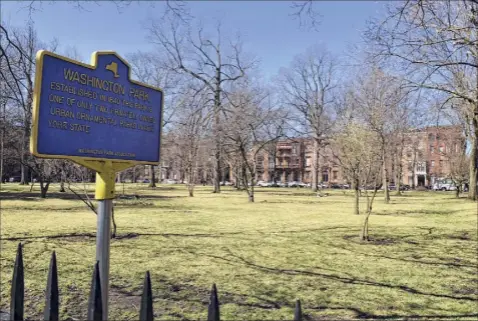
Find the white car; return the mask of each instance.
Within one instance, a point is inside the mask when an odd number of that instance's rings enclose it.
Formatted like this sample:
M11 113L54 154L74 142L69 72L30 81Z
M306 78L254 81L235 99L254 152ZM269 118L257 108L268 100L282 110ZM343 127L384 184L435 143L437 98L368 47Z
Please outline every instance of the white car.
M178 184L178 181L174 179L168 179L164 182L167 184Z
M258 181L256 185L262 187L270 187L272 184L268 182L262 181Z
M434 185L433 183L432 189L435 191L455 191L456 189L456 187L452 180L448 179L444 179L446 180L438 180Z

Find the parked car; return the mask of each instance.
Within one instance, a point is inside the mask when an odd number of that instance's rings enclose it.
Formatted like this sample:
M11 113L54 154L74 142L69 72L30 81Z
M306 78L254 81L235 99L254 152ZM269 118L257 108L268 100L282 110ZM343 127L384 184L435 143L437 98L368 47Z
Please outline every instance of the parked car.
M178 184L178 181L174 179L168 179L164 182L167 184Z
M223 181L222 183L221 181L221 186L232 186L233 184L231 182L227 181Z
M292 181L288 183L287 186L290 187L304 187L304 184L300 182L296 181Z
M13 176L15 177L10 177L9 180L9 182L19 182L21 181L21 177L19 176Z
M339 184L332 184L331 187L333 189L340 189L343 187Z
M271 183L267 182L260 180L262 181L258 181L256 184L256 186L265 187L270 187L271 185Z
M442 179L444 180L439 180L433 184L432 190L437 191L439 190L442 191L454 191L456 190L456 186L455 185L451 179Z
M287 183L279 182L275 184L278 186L276 187L287 187Z
M344 189L350 189L350 185L348 184L343 184L342 187Z
M150 183L150 180L149 179L145 179L141 182L144 183Z
M403 191L410 190L410 186L408 185L400 185L400 191ZM389 192L390 191L392 191L396 190L396 186L395 184L392 184L388 185Z

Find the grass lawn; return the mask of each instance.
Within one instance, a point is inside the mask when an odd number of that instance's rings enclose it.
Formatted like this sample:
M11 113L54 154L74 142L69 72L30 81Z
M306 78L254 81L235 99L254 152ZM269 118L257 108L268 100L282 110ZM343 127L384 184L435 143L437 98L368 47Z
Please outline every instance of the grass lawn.
M152 191L144 185L126 184L126 195L139 194L139 199L117 199L115 211L119 237L111 242L110 293L110 320L138 319L141 290L145 271L150 270L152 279L156 320L205 320L210 288L213 283L217 283L222 320L292 320L295 299L300 297L306 320L369 318L388 319L411 317L422 319L474 319L478 318L477 203L455 198L452 192L406 192L402 197L392 196L392 203L386 206L378 196L370 222L371 241L365 244L357 240L363 216L352 215L353 197L349 192L331 191L330 197L318 198L306 189L266 188L257 190L256 203L248 204L246 194L226 186L220 195L211 193L211 187L198 187L194 198L188 197L184 186L162 186ZM7 183L1 193L1 312L9 311L10 285L17 243L24 243L26 318L39 320L42 314L50 253L56 250L59 270L61 317L65 320L85 320L88 295L95 255L95 239L96 217L83 203L72 196L55 194L44 200L38 198L38 186L34 194L28 193L29 188ZM51 191L56 192L59 186L52 186Z

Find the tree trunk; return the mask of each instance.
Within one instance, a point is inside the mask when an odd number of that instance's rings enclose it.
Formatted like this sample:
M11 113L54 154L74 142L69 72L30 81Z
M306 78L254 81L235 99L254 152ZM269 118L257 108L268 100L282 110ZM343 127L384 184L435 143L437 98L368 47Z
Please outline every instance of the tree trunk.
M42 181L40 181L41 194L40 197L42 198L46 198L46 197L50 183L49 182L45 183Z
M148 186L148 187L155 188L156 188L156 184L155 179L156 181L155 174L155 167L156 166L152 165L150 167L151 174L150 172L150 182Z
M456 186L455 197L458 198L459 198L460 192L460 186Z
M188 189L189 197L194 197L194 185L190 183L188 183Z
M319 154L318 156L319 150L319 144L318 139L314 139L313 149L312 158L312 181L311 188L313 192L317 192L317 187L319 180Z
M219 144L216 140L216 148L214 164L214 173L213 177L214 181L214 188L213 193L220 193L221 172L221 167L219 147L218 144Z
M371 212L371 210L367 209L367 213L365 218L364 221L360 235L360 239L363 241L369 241L369 219Z
M23 164L24 158L25 157L22 157L21 172L21 176L20 185L26 185L27 183L27 172L26 174L27 169L25 165Z
M215 84L214 103L215 139L215 164L214 187L214 193L220 193L221 171L221 142L220 135L222 134L220 128L220 123L221 101L221 94L222 90L221 85L221 69L216 67Z
M66 179L66 175L64 169L65 164L62 164L63 168L61 169L60 176L60 193L64 193L66 192L64 184L65 184Z
M116 237L117 227L115 220L114 213L114 208L113 206L111 210L112 212L112 221L113 229L111 235L111 237L112 239Z
M382 157L382 162L383 178L384 198L385 203L388 204L390 201L390 196L388 188L388 173L386 159L386 155L385 146L383 146Z
M59 192L61 193L65 193L66 191L64 185L64 181L62 177L60 184L60 188Z
M255 184L254 179L252 175L251 182L251 186L249 191L248 192L248 201L250 202L254 202L254 182Z
M357 179L355 179L353 183L354 193L355 202L354 203L354 214L358 215L360 214L359 207L359 198L360 194L359 187L359 183Z
M399 165L395 168L397 168L396 173L395 183L396 187L396 195L399 196L401 195L401 165Z
M469 172L469 186L468 199L476 201L477 199L477 191L478 169L478 113L472 120L473 124L472 129L472 135L470 135L471 141L470 163ZM475 107L477 114L478 112L478 107Z
M238 191L240 188L240 171L238 166L237 165L234 169L235 173L235 187Z
M414 190L416 186L415 185L415 171L417 152L415 149L413 152L412 170L412 181L411 188Z

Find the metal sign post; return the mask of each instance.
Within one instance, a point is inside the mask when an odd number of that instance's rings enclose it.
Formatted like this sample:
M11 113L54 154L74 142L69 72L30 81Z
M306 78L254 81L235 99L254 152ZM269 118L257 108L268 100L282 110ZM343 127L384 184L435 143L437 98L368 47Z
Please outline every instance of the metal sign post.
M98 201L97 220L96 249L96 259L99 263L101 291L103 310L103 320L107 320L108 312L109 275L110 253L111 225L114 192L115 190L115 172L111 162L107 162L105 167L105 171L96 173L96 190L95 197Z
M116 173L138 164L158 165L160 160L160 148L162 124L163 98L162 90L130 79L131 71L129 64L113 51L99 51L92 54L92 65L86 64L41 49L36 55L36 66L30 151L35 157L58 159L67 159L96 171L96 183L95 198L98 202L96 246L96 261L99 261L99 268L103 314L103 320L108 320L108 301L111 225Z

